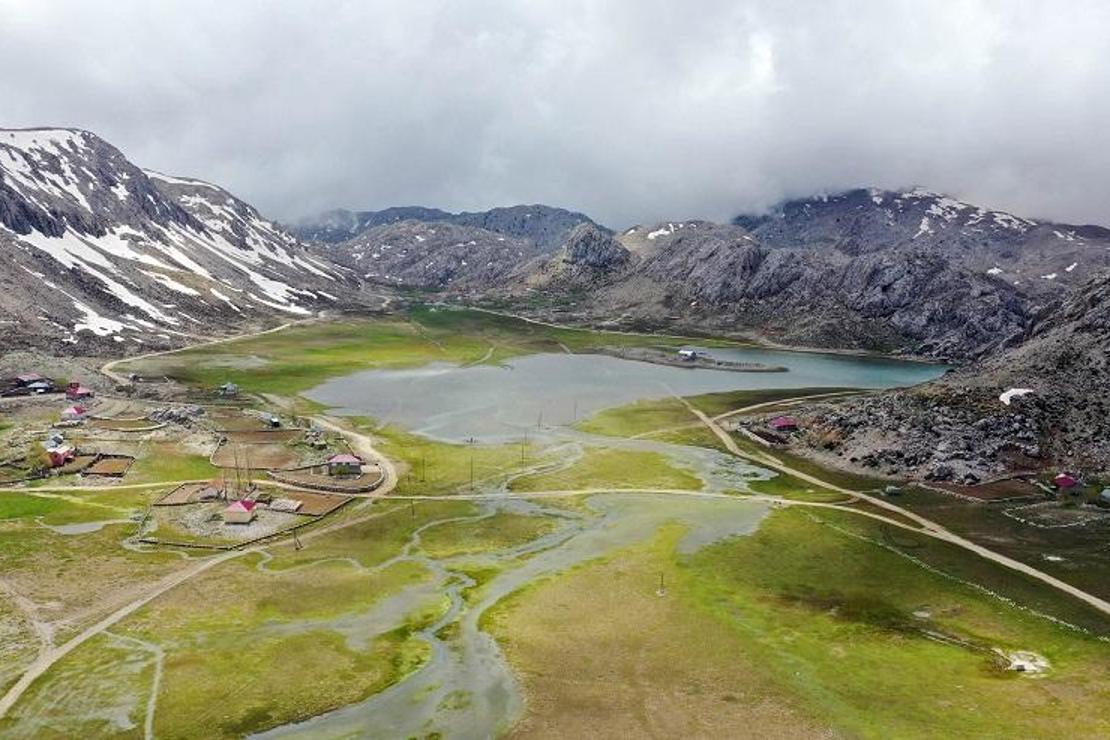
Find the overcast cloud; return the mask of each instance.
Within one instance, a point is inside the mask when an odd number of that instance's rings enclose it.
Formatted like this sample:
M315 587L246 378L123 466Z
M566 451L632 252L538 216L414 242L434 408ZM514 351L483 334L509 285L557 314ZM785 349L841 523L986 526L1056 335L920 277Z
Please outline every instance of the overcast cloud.
M321 1L191 0L187 2L0 0L0 126L67 125L98 132L142 166L215 181L284 221L332 207L367 209L416 203L460 210L536 201L581 210L610 226L691 217L722 219L791 196L872 184L889 187L918 184L1025 215L1110 224L1110 4L1103 2L756 1L600 0Z

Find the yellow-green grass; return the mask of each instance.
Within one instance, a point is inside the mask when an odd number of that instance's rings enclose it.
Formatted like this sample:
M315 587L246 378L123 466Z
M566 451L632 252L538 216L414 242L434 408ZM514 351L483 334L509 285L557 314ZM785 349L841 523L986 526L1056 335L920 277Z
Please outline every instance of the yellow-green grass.
M476 489L484 482L503 479L532 463L538 452L534 444L525 445L523 451L520 444L491 445L487 444L457 444L432 440L406 431L395 425L374 429L381 452L392 460L400 462L401 474L396 490L398 494L421 495L436 495L469 492L473 465L473 479ZM371 429L371 423L365 420L355 420L362 429Z
M687 399L692 405L710 416L715 416L745 407L790 398L841 391L856 390L851 388L833 387L809 387L807 388L780 388L756 389L729 391L692 396Z
M1110 659L1104 643L1007 604L965 584L926 569L883 546L899 548L948 572L1059 616L1110 629L1105 620L1039 584L1014 575L984 560L953 551L950 546L841 512L784 510L773 513L753 536L733 539L701 551L683 567L682 590L702 608L724 622L759 656L779 684L799 698L811 713L848 734L867 737L920 736L926 727L932 736L1025 736L1050 737L1097 736L1110 732L1110 717L1099 709L1110 697ZM1033 651L1047 657L1053 666L1043 678L1024 677L1002 670L993 649Z
M114 520L128 517L142 511L152 500L162 493L157 490L129 490L100 492L78 491L71 493L37 493L29 491L0 492L0 519L37 518L45 525L59 525Z
M851 497L845 494L801 480L791 475L783 473L776 473L771 478L750 480L748 485L751 490L756 493L783 497L788 499L824 502L839 502L848 501Z
M0 601L0 695L15 681L37 654L40 642L29 621L13 601L5 595Z
M1110 697L1110 659L1104 643L1012 605L960 580L964 579L1034 608L1108 632L1105 618L1042 585L942 544L845 513L789 509L773 511L753 535L732 538L685 557L674 551L682 532L665 528L651 545L634 547L525 588L490 610L482 622L498 639L533 700L515 733L525 737L558 730L611 735L808 736L834 734L855 737L1096 737L1110 733L1110 717L1101 709ZM993 649L1034 651L1047 657L1052 666L1044 676L1031 677L1004 670ZM929 569L887 548L899 548L940 571ZM640 710L645 704L668 709L646 715ZM665 576L666 594L657 596L659 575Z
M770 680L764 666L732 628L696 606L677 587L683 574L673 552L684 531L680 526L665 526L654 539L527 586L502 600L483 615L482 626L496 638L528 697L524 717L512 731L512 737L817 737L824 728L799 708L797 701ZM666 593L658 594L660 578L664 579Z
M551 517L522 515L500 512L492 516L470 521L460 521L448 523L428 529L421 536L421 548L429 555L436 558L445 558L484 552L503 551L532 541L556 529L559 522Z
M344 560L323 560L301 569L257 570L259 556L251 553L224 563L178 587L124 622L126 634L152 639L168 639L199 632L245 629L253 625L332 618L341 614L364 611L383 598L406 587L428 579L429 573L423 566L410 562L397 563L381 570L363 570Z
M33 496L21 491L0 491L0 519L14 519L44 516L58 511L67 508L67 503L58 499Z
M211 464L207 456L182 450L180 445L170 442L157 442L145 447L129 471L126 479L126 483L183 481L190 480L209 480L222 476L222 470Z
M64 535L45 528L30 516L0 521L0 572L7 583L36 604L50 605L43 615L53 619L70 621L54 635L59 642L102 616L128 595L187 565L180 557L168 552L136 552L122 547L122 540L135 532L135 524L108 524L96 531L82 534ZM121 518L113 511L107 518Z
M526 476L514 479L510 486L511 490L520 492L554 490L608 489L669 489L700 490L703 486L702 480L695 475L672 464L665 455L655 452L587 447L584 451L582 458L563 470Z
M631 404L599 411L587 419L576 424L577 428L586 432L609 436L628 437L684 425L698 421L680 400L673 398L652 400L642 400Z
M35 682L21 700L0 723L0 735L7 737L48 738L87 737L143 737L143 725L154 672L153 654L138 646L126 643L107 635L99 635L80 647L45 677Z
M365 567L372 567L396 555L410 539L417 527L445 518L477 515L479 509L472 502L446 500L440 501L420 501L416 502L384 501L375 503L371 512L371 518L310 541L309 545L300 550L287 543L270 548L273 558L267 565L267 569L278 570L335 558L349 558Z

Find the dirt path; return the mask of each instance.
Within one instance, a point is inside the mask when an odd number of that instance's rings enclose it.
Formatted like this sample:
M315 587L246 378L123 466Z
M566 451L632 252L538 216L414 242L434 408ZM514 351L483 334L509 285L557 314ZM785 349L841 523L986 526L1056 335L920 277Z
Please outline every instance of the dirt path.
M165 577L146 593L114 611L61 645L47 647L30 665L19 679L0 699L0 720L6 715L32 684L56 663L79 646L108 629L163 594L218 565L237 558L256 553L280 543L268 542L255 547L224 553L198 562L194 565ZM367 514L308 531L298 537L301 542L309 541L333 532L360 524L389 512Z
M395 466L388 458L377 451L371 437L355 430L349 426L341 424L333 418L323 415L311 416L312 421L321 427L342 435L348 440L352 449L366 462L376 463L382 470L384 477L381 484L370 494L361 494L361 498L380 498L391 492L397 484L398 478Z
M951 532L941 525L905 508L896 505L882 498L836 485L799 470L793 468L768 453L746 453L740 449L733 438L714 420L684 399L680 398L690 411L702 421L721 441L732 454L816 485L854 497L918 523L922 528L920 532L958 546L1005 567L1029 576L1083 601L1104 614L1110 615L1110 602L1102 599L1022 562L998 553Z
M316 317L283 323L278 326L265 330L202 342L174 349L148 353L116 359L106 363L100 368L100 372L119 385L129 383L128 378L115 372L114 368L120 364L144 360L156 357L178 353L188 350L215 345L235 342L266 335L284 330L293 326L318 321Z

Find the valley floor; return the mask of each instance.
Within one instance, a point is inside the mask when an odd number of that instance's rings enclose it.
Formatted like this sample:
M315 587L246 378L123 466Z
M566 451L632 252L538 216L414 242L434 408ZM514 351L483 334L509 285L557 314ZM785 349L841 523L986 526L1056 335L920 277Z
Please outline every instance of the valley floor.
M755 449L720 424L733 413L831 389L741 391L643 403L607 410L572 425L539 428L523 443L450 443L360 417L334 418L299 395L325 378L369 367L406 367L437 361L493 363L544 349L583 351L598 343L658 343L658 338L609 337L460 312L287 330L245 340L144 359L137 369L171 375L183 401L201 401L219 382L235 381L251 406L316 429L384 468L384 485L291 535L217 553L141 543L139 518L178 481L217 477L200 434L172 424L157 437L131 431L136 469L120 482L41 481L0 491L0 728L4 736L190 736L237 737L259 733L300 737L637 736L983 736L1092 737L1110 734L1110 616L1105 601L1033 568L986 556L919 512L874 495L875 482L831 476ZM3 439L49 423L50 408L22 407ZM227 427L231 412L210 405L206 413ZM136 399L133 412L155 403Z

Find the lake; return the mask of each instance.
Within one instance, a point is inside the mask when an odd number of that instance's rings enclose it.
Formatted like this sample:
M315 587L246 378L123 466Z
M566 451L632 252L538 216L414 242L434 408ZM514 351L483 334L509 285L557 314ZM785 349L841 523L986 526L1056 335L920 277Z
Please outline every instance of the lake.
M637 400L746 389L831 387L886 388L912 385L933 379L946 371L944 366L883 359L745 348L713 349L708 353L722 359L786 367L788 372L752 373L673 367L592 354L535 354L512 359L501 365L459 366L441 363L416 368L364 371L330 380L303 395L334 408L338 414L370 416L382 422L394 423L431 438L452 441L473 439L489 442L517 439L527 429L571 424L602 409L627 404Z

